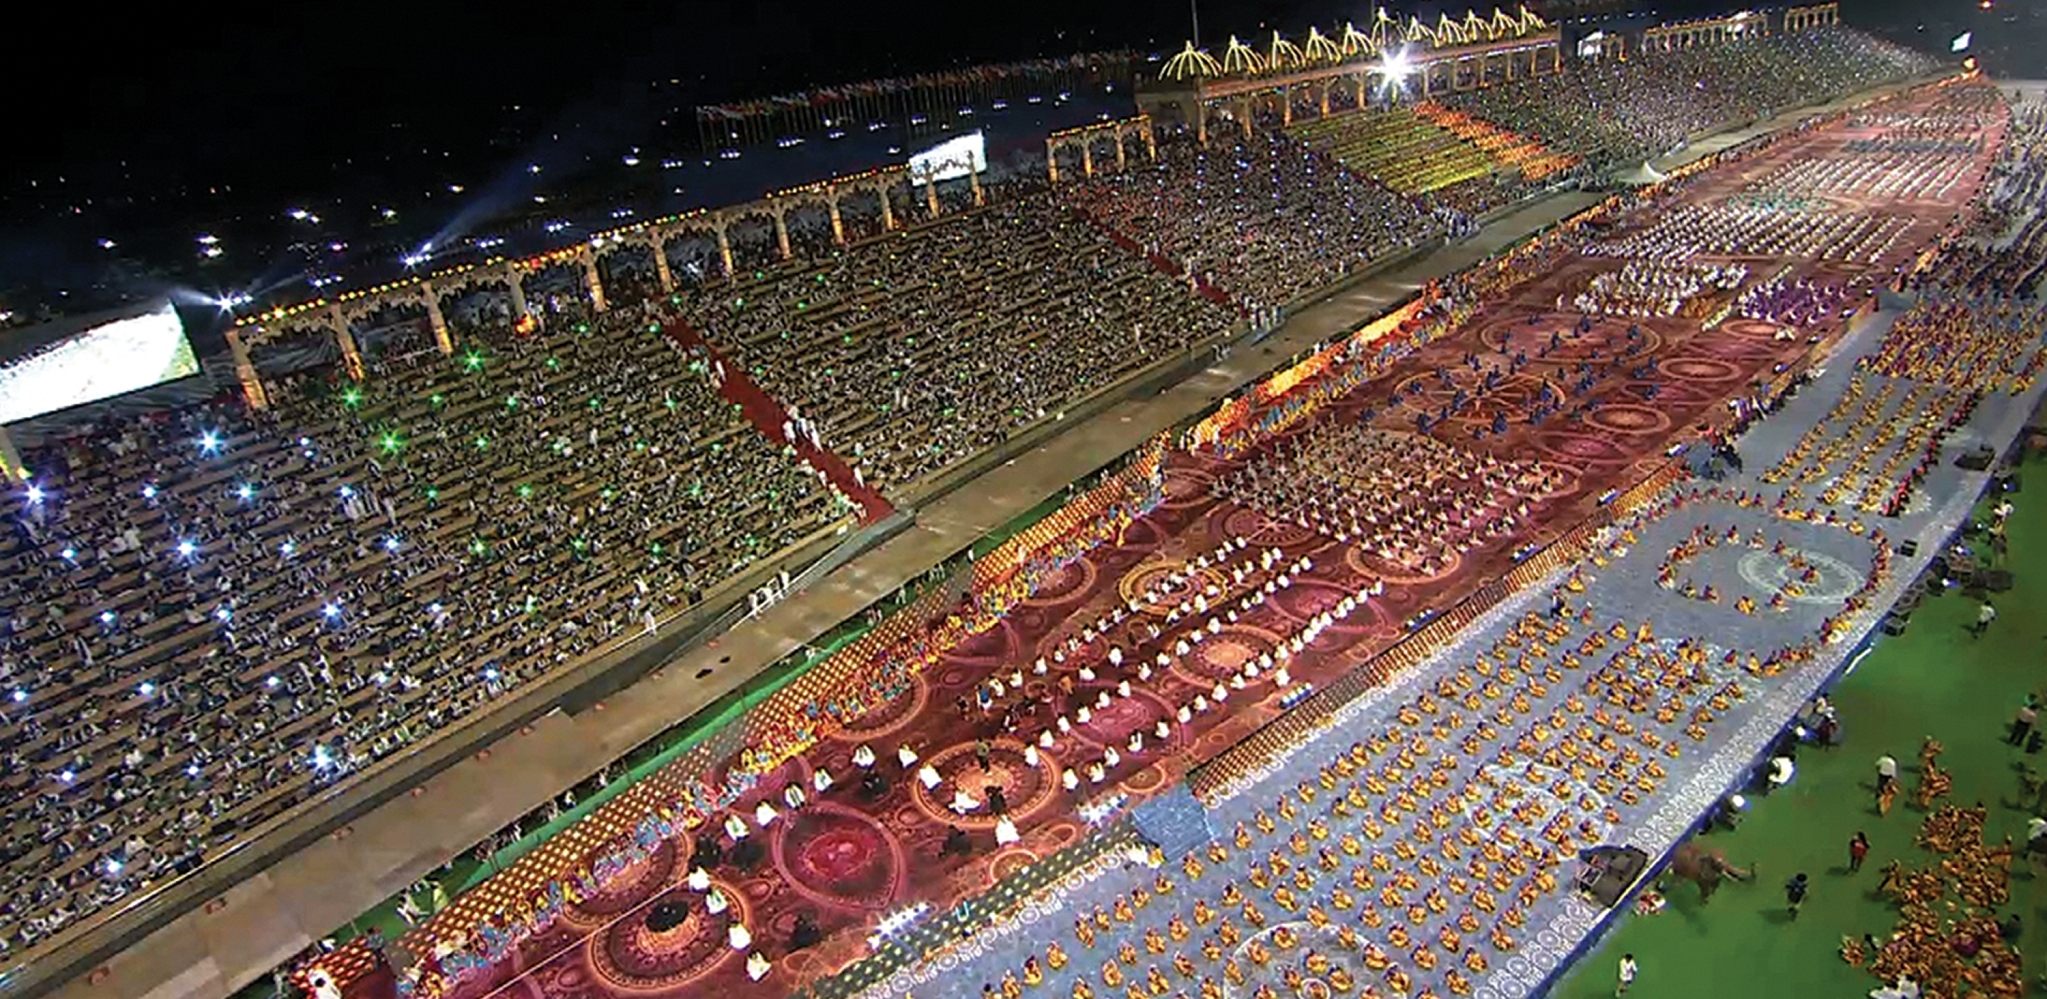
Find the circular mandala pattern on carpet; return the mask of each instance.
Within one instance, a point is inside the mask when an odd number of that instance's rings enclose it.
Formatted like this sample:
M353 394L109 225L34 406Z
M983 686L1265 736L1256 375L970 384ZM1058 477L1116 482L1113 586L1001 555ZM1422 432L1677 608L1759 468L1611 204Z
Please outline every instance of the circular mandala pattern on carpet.
M1609 432L1632 435L1661 433L1670 429L1674 422L1664 411L1647 405L1613 402L1605 402L1587 416L1586 421L1590 425Z
M1729 362L1712 358L1684 357L1667 360L1661 363L1658 369L1661 374L1685 381L1716 383L1738 380L1744 376L1741 369Z
M1743 317L1728 319L1720 325L1719 330L1728 334L1750 339L1774 342L1780 326L1764 320Z
M1318 579L1305 578L1299 580L1291 587L1274 593L1269 600L1291 619L1304 627L1318 615L1326 611L1333 613L1331 621L1324 635L1353 635L1373 630L1380 622L1375 603L1369 600L1356 605L1349 616L1339 619L1333 616L1338 606L1352 591L1334 583Z
M1186 563L1178 561L1156 560L1145 562L1126 571L1118 582L1118 593L1123 602L1141 601L1148 590L1156 588L1160 595L1158 603L1143 605L1145 611L1159 617L1165 616L1182 600L1190 599L1211 586L1223 589L1226 579L1221 573L1213 569L1190 570ZM1175 573L1184 575L1182 581L1176 585L1169 580Z
M1053 754L1040 750L1035 768L1024 760L1025 744L1010 738L992 740L988 770L982 770L975 756L973 742L947 747L928 759L944 780L935 791L926 789L921 781L905 775L918 811L931 821L977 830L993 829L998 819L986 806L989 786L1001 788L1011 819L1019 822L1049 804L1057 791L1056 776L1061 765ZM983 806L963 814L952 810L954 793L963 789Z
M989 859L988 868L991 878L991 883L997 883L1025 870L1037 861L1038 857L1030 851L1017 847L1011 847L1003 850Z
M1437 581L1448 578L1458 571L1462 563L1462 555L1452 551L1443 566L1433 574L1423 574L1364 550L1353 544L1345 546L1345 564L1363 577L1374 580L1382 579L1391 584L1413 584Z
M1560 430L1539 435L1538 445L1542 450L1557 458L1580 465L1599 463L1621 463L1629 460L1629 455L1612 439L1591 432Z
M1564 398L1563 393L1552 383L1525 370L1499 379L1491 389L1483 389L1483 375L1462 365L1446 368L1452 384L1448 385L1435 373L1416 374L1401 382L1398 388L1404 401L1396 416L1403 423L1412 427L1415 415L1426 413L1433 422L1438 412L1451 402L1458 391L1465 392L1464 405L1449 419L1466 424L1490 425L1501 415L1510 423L1524 423L1543 390L1548 389L1552 398Z
M1116 697L1112 686L1083 687L1076 691L1072 704L1087 703L1092 708L1097 702L1097 693L1107 691L1111 696L1109 707L1093 711L1088 723L1074 725L1072 735L1096 746L1114 745L1123 751L1131 734L1142 731L1145 736L1143 755L1147 758L1162 752L1176 752L1185 747L1188 726L1172 725L1171 735L1164 746L1160 746L1153 730L1159 720L1173 721L1175 710L1164 698L1146 689L1134 688L1131 697ZM1126 765L1130 756L1125 753Z
M751 903L741 890L716 880L712 882L730 900L726 911L713 916L705 908L702 896L686 891L672 893L677 901L687 906L688 914L681 924L659 933L646 924L654 906L649 905L613 923L607 930L593 938L589 946L591 968L597 978L617 993L652 993L668 991L691 984L713 972L727 961L740 959L728 942L729 927L735 922L750 925Z
M1026 605L1042 607L1062 604L1090 593L1097 579L1098 572L1091 560L1084 557L1069 562L1044 578L1036 591L1025 601Z
M1170 508L1181 508L1197 505L1209 499L1214 476L1201 469L1189 467L1176 467L1168 470L1165 477L1163 506Z
M1230 504L1222 519L1220 529L1222 536L1228 538L1245 537L1255 546L1286 548L1323 541L1318 531L1294 523L1275 519L1251 508Z
M1801 584L1802 592L1795 596L1786 593L1786 599L1793 603L1830 604L1844 601L1864 584L1866 575L1833 556L1809 550L1787 549L1785 555L1798 555L1819 575L1816 580ZM1765 594L1774 594L1787 582L1793 580L1795 571L1786 558L1769 551L1749 551L1739 561L1739 572L1748 585Z
M1719 394L1681 381L1666 380L1655 382L1630 382L1624 392L1630 401L1637 400L1667 414L1676 411L1714 403L1720 398ZM1656 385L1656 392L1653 398L1646 394L1645 389L1652 384Z
M598 890L585 896L582 901L568 906L566 911L577 921L585 924L606 920L626 911L665 887L675 872L678 845L665 840L645 859L608 879ZM586 861L609 848L593 846Z
M1532 501L1541 502L1572 495L1580 491L1583 484L1583 471L1574 465L1553 461L1549 461L1544 464L1553 472L1557 473L1555 484L1547 490L1522 495Z
M907 862L899 839L885 824L859 811L833 802L817 802L783 816L773 830L772 857L785 882L802 895L821 904L870 912L885 910L898 899L907 881Z
M1563 330L1552 324L1530 324L1524 320L1512 320L1488 330L1483 337L1485 344L1507 355L1524 352L1531 363L1574 364L1596 359L1610 360L1620 355L1630 345L1627 336L1628 323L1606 320L1596 322L1590 331L1574 336L1576 329L1575 320ZM1663 338L1652 328L1640 327L1641 356L1649 356L1662 346ZM1551 348L1552 334L1559 334L1555 347ZM1550 348L1546 356L1537 357L1544 348Z
M833 733L831 738L844 743L872 742L894 733L909 725L929 704L930 688L924 677L912 675L909 690L902 695L888 699ZM875 752L883 754L885 747L877 747Z
M1206 687L1230 679L1245 663L1255 661L1260 655L1273 652L1282 642L1282 636L1265 629L1245 624L1225 625L1222 631L1190 649L1189 655L1174 662L1172 670L1196 685Z

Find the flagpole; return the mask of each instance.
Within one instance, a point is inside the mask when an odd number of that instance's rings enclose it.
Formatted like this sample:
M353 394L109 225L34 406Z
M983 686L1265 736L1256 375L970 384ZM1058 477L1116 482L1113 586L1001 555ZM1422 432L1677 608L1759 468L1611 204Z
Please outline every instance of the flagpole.
M1198 10L1198 0L1190 0L1190 11L1192 22L1192 38L1195 48L1200 49L1199 15Z

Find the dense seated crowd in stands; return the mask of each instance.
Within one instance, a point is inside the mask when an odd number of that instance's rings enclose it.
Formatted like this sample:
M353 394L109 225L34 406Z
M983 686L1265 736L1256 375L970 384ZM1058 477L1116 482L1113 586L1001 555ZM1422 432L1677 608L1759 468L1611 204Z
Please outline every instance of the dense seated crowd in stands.
M322 786L415 744L523 684L654 623L740 570L838 519L839 501L712 394L702 359L684 358L638 314L618 311L592 329L531 341L511 354L390 362L362 383L278 391L277 408L253 412L230 402L115 424L25 454L35 485L10 497L0 593L6 793L0 938L27 945L292 806Z
M1249 137L1230 131L1212 135L1205 150L1184 134L1160 143L1160 166L1096 178L1070 189L1071 202L1096 220L1215 285L1253 309L1274 306L1339 279L1376 260L1421 244L1440 232L1440 223L1409 201L1372 182L1355 177L1331 159L1281 135L1258 132Z
M1637 54L1626 61L1596 60L1569 65L1564 72L1448 95L1444 103L1553 148L1577 153L1596 167L1609 169L1639 163L1674 149L1695 133L1760 117L1773 110L1834 98L1894 79L1926 72L1935 65L1931 59L1850 30L1829 28L1775 35L1717 46Z
M1493 176L1497 166L1482 149L1409 108L1369 108L1293 125L1287 134L1332 158L1352 172L1405 195L1414 196L1452 188Z
M1197 296L1141 256L1118 247L1047 195L1028 195L815 261L791 261L733 285L701 289L688 306L689 317L741 360L763 388L819 428L824 444L851 461L868 484L904 486L988 448L1024 426L1060 413L1070 402L1156 360L1171 357L1226 330L1237 319L1232 311Z

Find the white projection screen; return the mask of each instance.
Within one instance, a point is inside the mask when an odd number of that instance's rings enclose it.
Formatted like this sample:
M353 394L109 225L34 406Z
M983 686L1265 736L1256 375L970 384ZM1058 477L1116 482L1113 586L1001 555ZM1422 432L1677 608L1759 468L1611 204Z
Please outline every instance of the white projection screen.
M0 424L11 423L110 398L198 373L200 367L183 325L171 304L166 301L149 311L106 322L31 351L24 356L0 364Z
M980 173L987 169L985 135L979 130L948 141L911 156L908 163L912 183L921 185L927 180L944 181L968 176L970 171Z

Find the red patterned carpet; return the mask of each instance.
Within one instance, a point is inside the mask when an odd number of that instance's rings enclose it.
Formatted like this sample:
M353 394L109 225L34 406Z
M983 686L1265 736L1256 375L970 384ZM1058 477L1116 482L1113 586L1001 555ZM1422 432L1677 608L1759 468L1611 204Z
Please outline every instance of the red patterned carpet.
M915 689L760 784L773 793L823 767L839 781L831 791L759 832L766 855L751 871L725 865L711 873L732 906L715 916L683 884L690 841L664 848L609 890L580 904L487 977L468 979L455 994L470 999L496 991L542 999L627 996L781 997L867 953L866 937L885 913L920 900L939 908L985 888L1007 871L1083 836L1076 803L1056 785L1060 767L1081 765L1165 717L1375 579L1385 579L1386 592L1325 632L1290 664L1293 681L1322 685L1395 643L1412 615L1448 605L1500 574L1518 548L1554 537L1585 519L1605 490L1637 481L1662 465L1671 440L1725 412L1722 401L1809 349L1803 342L1774 340L1767 325L1734 321L1702 334L1698 318L1640 321L1643 346L1625 368L1655 358L1653 377L1614 370L1583 391L1566 391L1579 364L1612 358L1627 340L1629 322L1603 321L1486 391L1463 363L1467 356L1531 355L1578 319L1554 314L1556 299L1618 261L1583 259L1538 279L1319 417L1356 422L1369 408L1378 426L1411 430L1416 412L1435 410L1462 387L1474 402L1428 432L1448 444L1556 464L1568 472L1558 493L1532 499L1529 520L1511 536L1470 550L1428 578L1397 575L1371 554L1212 496L1212 485L1258 454L1228 464L1179 452L1169 466L1166 502L1115 544L1070 567L1026 605L917 680ZM966 705L989 676L1028 666L1076 631L1238 535L1315 566L1154 678L1145 688L1080 723L1030 766L1023 741L1001 735L998 718ZM1280 713L1270 672L1248 689L1125 759L1103 787L1142 797L1240 740ZM1074 714L1110 684L1078 681L1080 664L1098 660L1107 647L1100 640L1024 687L1030 698L1049 697L1049 712ZM984 791L999 785L1024 841L997 850L989 817L955 815L947 806L956 785ZM1710 199L1755 171L1848 134L1839 131L1793 142L1686 196ZM1160 651L1139 629L1164 615L1162 604L1112 627L1110 640L1141 662ZM863 799L850 755L862 741L873 745L891 785L877 800ZM738 919L775 966L763 981L751 982L726 933ZM892 752L907 742L946 779L934 795L897 766ZM1590 412L1530 423L1527 410L1545 388ZM1924 203L1905 253L1930 237L1967 191L1945 203ZM649 929L647 915L664 898L687 901L689 918L664 932ZM825 935L822 944L792 954L786 944L801 916ZM955 824L974 839L971 858L940 857L940 845ZM1026 739L1046 727L1048 713L1020 719ZM985 773L973 752L979 739L994 739ZM1203 570L1193 580L1229 588L1223 574Z

